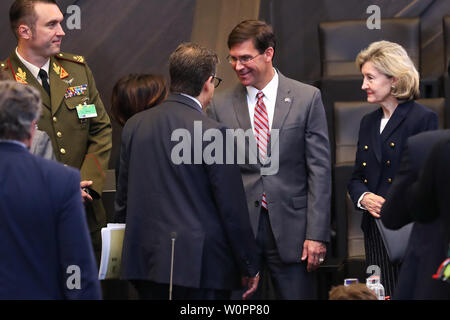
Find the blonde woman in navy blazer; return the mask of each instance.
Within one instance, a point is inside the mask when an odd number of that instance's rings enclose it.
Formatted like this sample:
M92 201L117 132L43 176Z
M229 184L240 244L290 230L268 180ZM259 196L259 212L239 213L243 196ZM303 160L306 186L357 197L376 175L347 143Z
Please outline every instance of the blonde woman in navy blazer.
M381 41L373 43L357 56L356 62L363 75L363 81L362 90L367 91L367 102L380 105L380 108L368 114L361 119L355 166L348 190L356 208L361 209L363 214L362 227L364 234L366 258L366 266L375 265L381 267L381 282L385 288L387 297L392 295L397 279L399 265L391 263L388 256L375 220L380 218L380 211L385 199L386 194L395 178L400 162L402 150L408 138L423 131L434 130L438 128L438 117L433 111L413 101L419 94L419 75L413 63L404 49L398 44L386 41Z

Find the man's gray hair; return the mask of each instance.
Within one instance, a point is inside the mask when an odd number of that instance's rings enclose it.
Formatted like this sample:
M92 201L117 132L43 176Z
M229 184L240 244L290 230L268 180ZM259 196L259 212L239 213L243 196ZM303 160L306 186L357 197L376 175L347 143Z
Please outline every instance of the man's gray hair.
M30 138L30 130L32 122L39 119L41 108L41 98L39 92L34 88L30 86L17 83L13 81L0 81L0 139L24 141Z

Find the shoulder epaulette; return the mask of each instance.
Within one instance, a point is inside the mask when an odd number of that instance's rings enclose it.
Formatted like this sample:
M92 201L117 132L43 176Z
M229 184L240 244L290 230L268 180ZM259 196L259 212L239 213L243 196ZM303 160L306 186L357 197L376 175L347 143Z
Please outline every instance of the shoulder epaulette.
M72 54L68 53L61 52L55 56L56 58L60 60L64 60L73 62L81 64L85 64L85 58L82 56Z

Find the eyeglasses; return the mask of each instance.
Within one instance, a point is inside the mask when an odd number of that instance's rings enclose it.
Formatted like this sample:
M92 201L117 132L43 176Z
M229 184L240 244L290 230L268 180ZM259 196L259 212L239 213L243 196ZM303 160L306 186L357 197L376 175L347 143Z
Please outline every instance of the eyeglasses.
M252 57L251 56L247 56L237 57L239 58L232 56L228 55L227 58L228 62L231 64L236 64L238 60L242 65L244 65L250 62L256 58L257 57L263 54L263 52Z
M223 80L221 78L217 77L214 75L212 75L214 83L214 87L216 88L220 85Z

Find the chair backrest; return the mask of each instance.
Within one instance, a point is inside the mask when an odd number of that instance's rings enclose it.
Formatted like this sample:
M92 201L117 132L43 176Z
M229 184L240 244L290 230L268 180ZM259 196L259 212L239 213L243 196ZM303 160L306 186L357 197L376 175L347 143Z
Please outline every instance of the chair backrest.
M365 256L364 237L361 227L362 217L362 213L354 208L354 206L348 193L346 195L347 225L347 258L350 259L361 258Z
M420 70L420 18L391 18L389 19L381 19L381 29L372 30L368 29L366 20L349 20L329 22L323 22L319 24L319 36L321 56L322 73L322 77L349 76L360 76L360 72L355 64L355 60L359 52L367 47L373 42L381 40L386 40L398 43L403 46L418 69Z
M445 108L446 103L445 98L430 98L426 99L420 99L416 100L416 102L425 106L437 113L439 120L439 129L443 129L446 128L446 106Z
M116 189L116 184L115 169L110 169L105 172L105 181L103 189L102 197L102 201L104 206L108 223L114 222L114 213L115 211L114 204Z
M336 164L353 164L355 160L360 122L363 116L379 108L379 106L367 102L357 101L351 101L347 102L334 102L334 109L335 148L336 152Z

